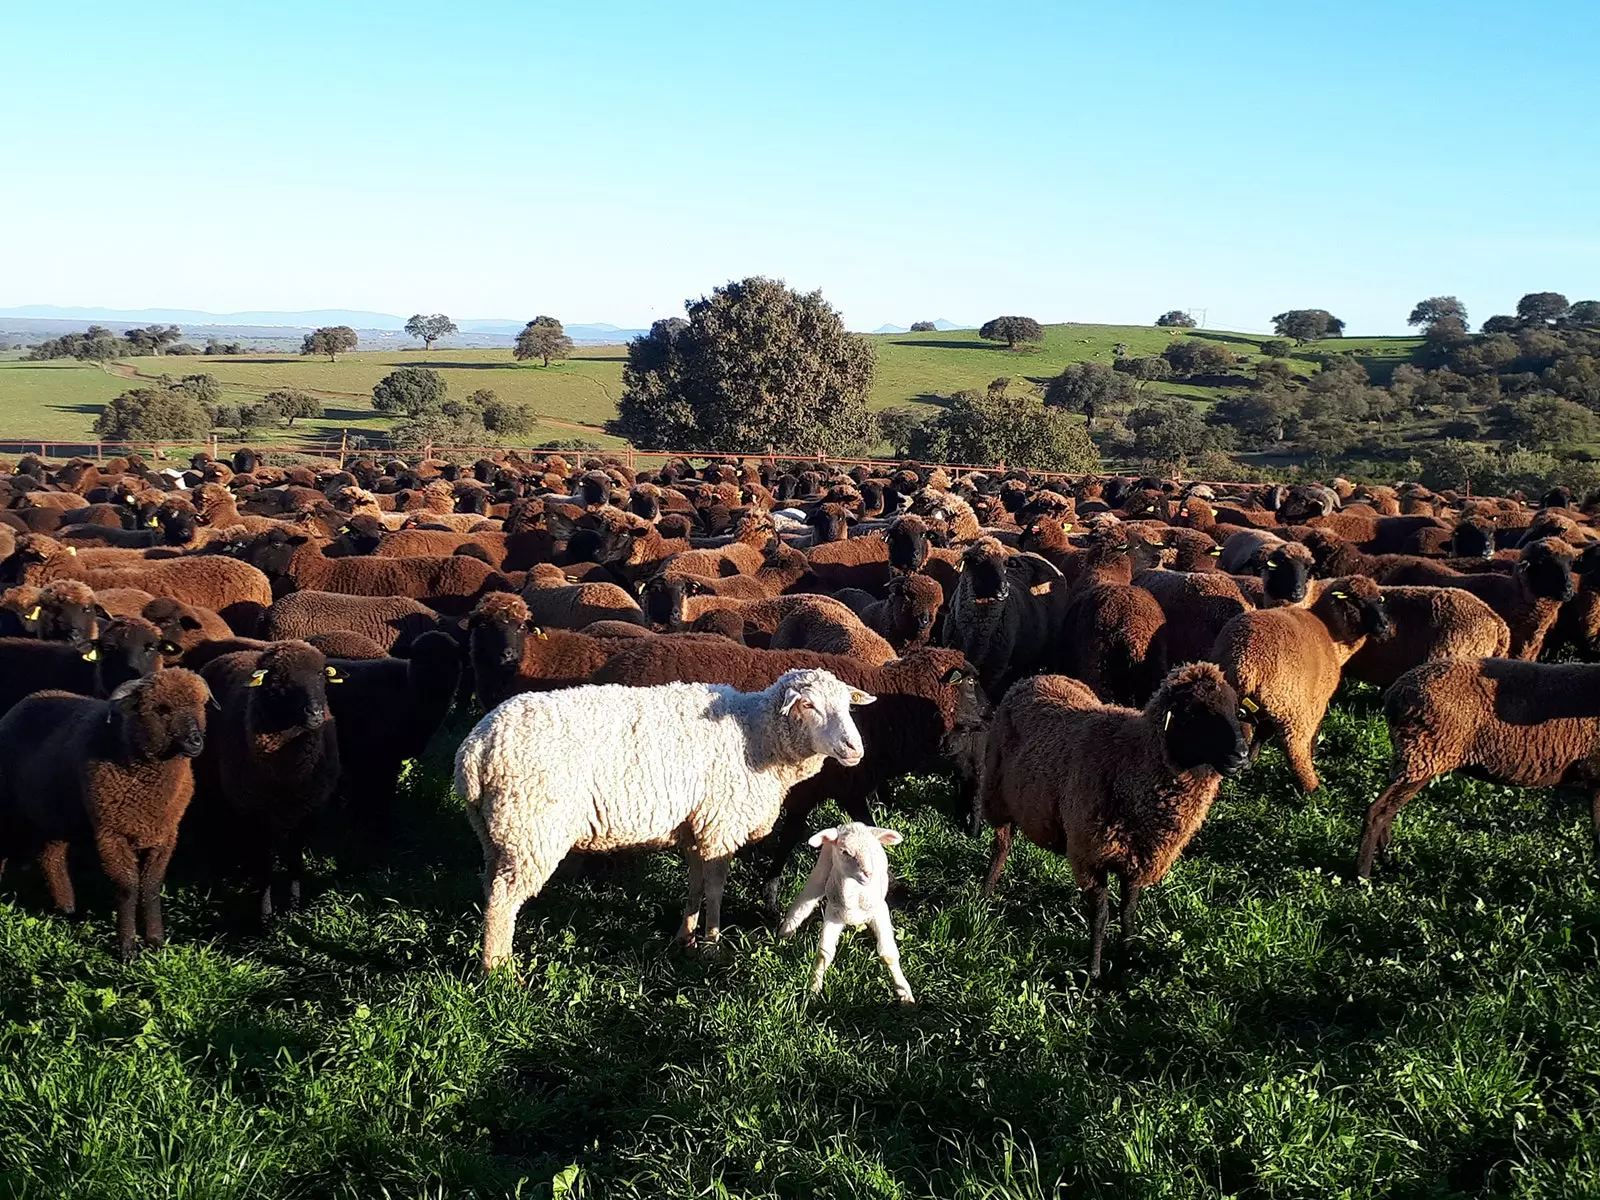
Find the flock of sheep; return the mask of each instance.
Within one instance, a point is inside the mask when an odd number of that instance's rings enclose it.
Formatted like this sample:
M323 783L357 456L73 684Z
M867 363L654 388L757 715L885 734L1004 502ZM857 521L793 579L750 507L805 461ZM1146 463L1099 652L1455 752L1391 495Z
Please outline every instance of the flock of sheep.
M902 775L948 769L957 781L958 820L994 830L988 887L997 883L1016 833L1069 859L1090 915L1090 974L1099 974L1113 877L1126 936L1142 887L1159 882L1201 826L1224 778L1246 770L1265 741L1279 741L1300 786L1315 790L1314 740L1342 678L1383 685L1395 759L1390 783L1368 810L1356 870L1368 876L1400 810L1433 777L1464 766L1517 785L1589 784L1600 832L1600 666L1536 661L1544 654L1600 651L1600 533L1568 494L1483 500L1406 486L1209 486L1116 477L1052 483L1019 471L952 479L940 468L834 471L731 460L633 473L614 461L504 456L466 464L359 459L338 470L270 466L243 450L226 463L200 454L186 471L158 470L135 458L51 467L30 455L0 471L0 862L36 860L56 908L75 909L69 852L90 847L116 890L119 952L163 942L161 886L179 837L254 889L263 921L299 901L304 853L321 821L342 818L375 841L392 827L396 782L458 706L484 712L455 755L455 786L483 849L485 968L512 958L516 916L570 851L674 846L689 862L681 941L715 943L731 857L755 846L770 908L789 857L808 836L819 860L779 928L788 937L821 905L824 924L812 987L818 988L845 926L870 926L901 1001L911 1002L886 903L893 832L872 823L875 795ZM813 833L810 814L832 798L852 822Z

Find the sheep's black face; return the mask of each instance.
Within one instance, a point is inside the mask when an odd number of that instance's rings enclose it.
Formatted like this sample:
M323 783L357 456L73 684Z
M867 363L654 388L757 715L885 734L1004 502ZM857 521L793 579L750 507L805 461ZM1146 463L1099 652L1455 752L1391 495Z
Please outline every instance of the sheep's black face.
M930 549L928 537L922 529L898 522L888 530L886 537L889 549L889 562L892 570L910 574L920 569L928 559Z
M197 516L194 512L186 508L163 507L158 514L158 520L162 531L163 539L168 545L185 546L191 544L197 535L199 523Z
M1270 554L1263 568L1263 580L1267 595L1282 602L1298 603L1306 597L1310 574L1306 563L1301 559L1289 556L1280 548Z
M1557 551L1548 540L1541 540L1523 551L1521 565L1528 588L1534 596L1563 602L1572 598L1576 590L1571 559L1567 554Z
M265 672L250 693L256 703L257 727L263 731L282 732L298 727L314 731L322 728L328 720L326 660L318 651L288 643L264 652L258 660L257 669Z
M100 620L109 620L109 616L94 608L77 603L67 603L59 601L41 607L41 617L37 636L44 640L57 641L86 648L96 640Z
M1249 762L1249 746L1240 717L1239 701L1233 689L1219 677L1207 673L1191 683L1180 684L1169 689L1162 722L1165 748L1169 762L1180 772L1206 765L1227 777L1241 772Z
M108 692L126 682L153 674L161 663L160 632L141 620L138 624L116 620L109 623L99 639L84 651L96 655L102 689Z
M968 555L964 559L965 573L972 596L980 604L993 603L1004 599L1009 590L1005 558L987 554Z
M1572 498L1570 490L1563 487L1558 487L1546 493L1541 500L1541 506L1545 508L1565 508L1570 507Z
M456 507L458 512L475 515L483 515L487 514L490 504L489 494L485 489L473 488L467 488L457 499Z
M646 492L634 492L630 498L629 503L629 511L649 521L654 522L659 518L661 511L659 503L654 495Z
M1487 559L1492 558L1494 551L1494 540L1492 527L1480 522L1472 521L1463 521L1456 526L1452 539L1452 552L1457 557Z
M682 620L685 586L681 579L670 579L659 576L650 580L644 589L642 607L648 621L654 628L675 628Z
M1380 642L1387 641L1393 633L1392 623L1381 598L1377 599L1364 599L1360 601L1360 627L1363 633L1373 640Z
M849 525L854 522L842 513L822 509L812 514L807 522L815 531L816 542L827 543L843 541L849 537Z
M606 503L608 489L606 481L595 478L586 478L581 481L579 495L585 507L599 507Z
M527 628L512 612L501 611L473 616L471 624L471 649L474 662L484 667L513 668L521 662L528 634Z

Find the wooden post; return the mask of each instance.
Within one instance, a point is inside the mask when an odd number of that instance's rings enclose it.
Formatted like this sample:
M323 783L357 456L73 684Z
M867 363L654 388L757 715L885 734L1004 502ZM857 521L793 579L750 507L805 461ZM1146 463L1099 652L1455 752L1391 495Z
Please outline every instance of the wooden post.
M345 464L348 442L348 428L342 430L338 459L339 467L342 470Z

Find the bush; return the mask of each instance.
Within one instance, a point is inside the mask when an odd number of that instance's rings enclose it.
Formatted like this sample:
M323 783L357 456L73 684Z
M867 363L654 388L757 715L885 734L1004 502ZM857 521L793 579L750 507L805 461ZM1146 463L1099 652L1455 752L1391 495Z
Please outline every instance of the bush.
M1273 338L1262 341L1260 349L1263 354L1271 358L1280 359L1288 356L1293 351L1293 345L1290 340L1283 338Z
M896 449L919 460L986 465L1003 464L1027 469L1087 474L1099 470L1100 456L1082 424L1070 418L1063 409L1047 407L1039 397L1026 393L989 394L966 390L952 396L947 407L931 419L908 426L907 444Z
M1090 422L1099 414L1106 414L1115 406L1131 403L1137 395L1137 388L1127 374L1117 371L1107 364L1092 362L1082 362L1069 365L1046 385L1043 399L1046 406L1084 414Z
M373 408L380 413L406 416L415 420L443 404L447 389L445 382L438 372L426 367L401 367L384 377L373 389Z
M1237 363L1237 356L1223 345L1199 339L1186 338L1171 342L1162 353L1162 357L1171 366L1173 373L1181 377L1218 373Z
M911 324L910 328L910 332L914 333L933 332L937 332L937 325L932 321L916 321Z
M155 386L127 390L114 398L98 414L92 428L100 438L117 441L166 441L204 437L211 427L210 416L204 406L185 389L158 382Z
M985 340L1005 341L1008 347L1014 348L1020 343L1041 343L1044 339L1043 327L1034 318L1018 316L1001 316L987 322L979 329L979 336Z
M1175 309L1166 312L1156 319L1156 327L1177 328L1192 328L1196 326L1196 321L1188 311Z
M321 418L324 414L323 406L318 400L304 392L292 389L268 392L263 398L263 402L275 408L288 426L293 427L295 420L301 418L314 419Z

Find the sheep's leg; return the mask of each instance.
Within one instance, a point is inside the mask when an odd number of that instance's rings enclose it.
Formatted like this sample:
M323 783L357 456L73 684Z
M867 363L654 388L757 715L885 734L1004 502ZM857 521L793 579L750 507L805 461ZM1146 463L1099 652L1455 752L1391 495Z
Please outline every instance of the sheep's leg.
M1393 781L1370 807L1365 818L1363 833L1356 864L1356 873L1359 878L1370 878L1376 853L1388 844L1393 822L1399 811L1422 790L1428 780L1411 780L1402 778ZM1600 794L1598 794L1596 803L1600 803Z
M764 840L763 845L771 848L761 892L769 911L775 914L780 911L779 892L782 874L795 849L805 837L811 807L791 807L786 804L781 808L778 820L771 834Z
M812 914L825 897L831 867L825 850L812 869L802 890L784 917L778 929L778 937L783 940L789 940Z
M705 936L708 943L720 942L720 917L721 903L732 858L731 853L705 860L703 870L705 909Z
M1089 964L1090 979L1098 979L1101 973L1103 948L1109 913L1107 884L1103 876L1095 885L1084 889L1084 898L1091 931L1091 946Z
M1312 749L1317 726L1295 719L1281 724L1283 745L1293 774L1302 790L1309 793L1317 789L1320 784L1312 761Z
M1140 884L1124 877L1121 882L1120 922L1123 939L1130 938L1134 931L1135 915L1141 888Z
M812 994L821 993L824 977L836 954L839 940L844 928L843 924L831 919L825 913L816 959L814 963L810 987Z
M146 853L141 871L140 888L142 935L145 942L153 947L161 947L165 942L162 897L164 877L174 849L173 845L156 846Z
M51 901L61 913L69 915L75 913L75 893L68 868L67 858L68 846L67 841L53 841L46 844L40 854L38 862L46 881Z
M503 849L496 853L487 893L482 963L484 970L491 970L511 960L515 921L522 905L538 893L554 870L565 850L546 861L531 856L521 862Z
M118 924L118 957L126 962L132 958L137 948L135 920L136 904L139 896L140 868L138 852L125 836L107 831L100 831L95 839L102 868L115 886Z
M898 999L904 1004L915 1004L915 998L901 967L897 943L888 910L880 910L869 922L876 938L878 954L890 972Z
M690 847L687 853L688 881L687 897L680 927L675 937L676 941L685 945L694 945L696 938L697 930L704 901L704 862L697 848Z
M991 852L990 866L984 887L985 893L992 893L996 887L1011 850L1015 831L1015 823L1010 823L995 828Z

